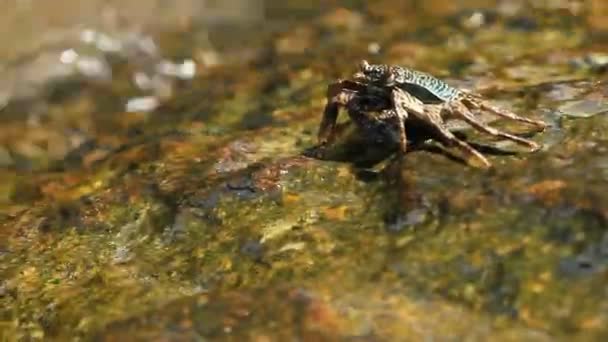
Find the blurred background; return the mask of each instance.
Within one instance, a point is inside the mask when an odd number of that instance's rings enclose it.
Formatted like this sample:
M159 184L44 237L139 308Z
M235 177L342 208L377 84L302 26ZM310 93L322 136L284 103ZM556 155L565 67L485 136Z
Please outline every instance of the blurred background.
M467 30L484 29L501 18L510 26L531 30L545 22L567 28L576 19L592 30L587 33L601 36L608 25L605 19L608 6L601 0L575 1L558 0L434 1L396 0L373 3L362 1L290 1L240 0L218 1L209 0L147 1L81 1L76 4L68 0L49 2L30 0L6 0L0 15L0 119L4 123L0 129L0 165L27 168L47 167L49 163L63 158L93 134L117 130L117 126L111 124L110 113L122 107L126 112L149 112L174 95L179 82L193 79L208 67L235 63L241 65L257 60L259 65L273 62L272 53L300 56L314 54L315 44L320 54L334 29L354 33L344 36L350 45L357 40L377 54L392 53L378 42L411 41L431 37L423 31L443 18L450 18L443 33L434 38L433 44L460 44L458 36L448 39L450 27L457 19L460 27ZM88 91L106 97L103 119L82 108L70 115L62 108L63 114L52 115L51 103L64 102ZM392 45L393 52L413 55L419 53L413 45ZM343 52L344 65L356 63L353 49ZM29 133L37 136L16 145L15 135L23 139ZM84 95L79 103L85 106ZM48 130L39 130L41 124Z
M245 1L232 0L228 1L191 1L187 0L169 1L86 1L76 3L68 0L62 0L51 3L40 1L9 0L5 2L0 19L1 23L0 37L3 79L0 98L5 99L26 94L28 88L54 77L64 77L70 72L65 65L73 61L65 54L61 57L66 51L80 52L91 58L91 73L99 72L98 76L103 77L103 61L95 59L95 53L127 53L126 49L143 49L142 53L150 55L161 54L157 45L158 35L164 32L177 31L195 27L191 34L197 37L191 42L210 49L207 27L236 27L258 25L265 21L265 9L263 0Z

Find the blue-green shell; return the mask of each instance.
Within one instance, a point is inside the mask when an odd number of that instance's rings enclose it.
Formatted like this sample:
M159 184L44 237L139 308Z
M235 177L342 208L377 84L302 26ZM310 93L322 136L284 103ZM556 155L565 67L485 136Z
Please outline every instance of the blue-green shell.
M392 74L395 85L410 93L425 103L446 102L457 99L456 98L462 94L458 89L453 87L433 76L423 72L397 66L393 66L389 68Z

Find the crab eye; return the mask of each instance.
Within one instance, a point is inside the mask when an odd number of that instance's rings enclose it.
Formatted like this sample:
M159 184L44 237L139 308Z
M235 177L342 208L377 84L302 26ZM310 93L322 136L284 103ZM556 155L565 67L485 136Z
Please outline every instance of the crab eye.
M380 68L376 68L371 72L371 76L376 80L380 80L383 79L386 73L384 69Z

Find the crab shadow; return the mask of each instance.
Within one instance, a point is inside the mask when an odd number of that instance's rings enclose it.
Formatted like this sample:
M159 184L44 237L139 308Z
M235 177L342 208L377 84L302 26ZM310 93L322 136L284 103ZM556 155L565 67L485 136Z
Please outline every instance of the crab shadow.
M376 136L366 136L357 132L345 132L346 127L339 127L338 131L340 135L336 142L328 146L313 146L302 153L308 157L323 160L350 164L357 179L367 183L381 181L383 185L380 188L378 196L382 197L380 209L383 213L385 230L389 233L396 233L414 228L422 224L431 217L443 216L440 203L434 203L420 190L416 180L418 174L409 161L408 154L424 152L441 156L451 162L455 162L465 167L471 167L469 163L463 158L442 145L428 139L433 138L425 134L408 133L411 142L405 155L399 153L397 145L393 140L380 138ZM467 142L481 154L506 156L519 154L515 151L508 151L491 145ZM465 133L455 132L458 138L467 141Z
M335 143L328 146L314 146L305 150L302 155L317 159L351 164L358 176L361 175L361 180L365 181L375 179L369 176L370 170L381 164L389 164L399 159L400 154L396 143L384 135L366 135L359 132L346 132L349 127L349 122L339 125L336 129L340 138ZM408 131L408 150L405 157L411 153L425 152L439 155L451 161L469 167L467 160L441 144L431 141L432 135L424 131L413 131ZM476 150L483 154L498 156L507 156L520 154L519 152L506 150L487 144L469 142L464 132L453 132L457 137L465 141Z

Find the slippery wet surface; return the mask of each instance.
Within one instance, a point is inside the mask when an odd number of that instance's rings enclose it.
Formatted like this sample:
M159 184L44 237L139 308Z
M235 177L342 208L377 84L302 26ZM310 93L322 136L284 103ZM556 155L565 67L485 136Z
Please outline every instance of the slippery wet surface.
M316 6L298 0L266 5L264 10L239 9L217 22L205 15L147 31L103 26L78 27L52 44L31 44L35 50L3 54L12 61L0 65L8 76L0 86L0 334L3 340L75 339L120 340L340 340L382 341L435 339L440 340L602 340L608 336L608 77L608 8L603 1L547 1L533 6L524 1L462 1L384 1ZM312 157L327 83L350 75L361 58L377 62L401 64L430 72L461 88L477 90L501 106L551 123L545 133L533 134L523 125L497 121L496 125L543 143L544 149L532 154L519 152L518 146L467 130L460 131L496 166L489 172L465 166L456 151L437 149L413 151L402 159L390 157L395 146L379 146L363 141L351 128L325 160Z

